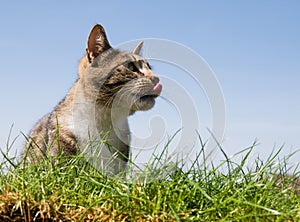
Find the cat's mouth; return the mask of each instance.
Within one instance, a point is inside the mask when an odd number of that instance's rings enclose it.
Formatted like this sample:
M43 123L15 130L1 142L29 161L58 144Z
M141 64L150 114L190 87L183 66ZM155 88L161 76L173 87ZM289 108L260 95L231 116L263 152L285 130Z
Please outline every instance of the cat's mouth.
M155 102L155 98L156 98L160 95L162 90L162 86L160 83L156 82L156 83L153 87L153 84L150 88L149 85L143 88L144 90L143 92L137 95L134 96L136 96L135 99L136 99L132 108L133 111L142 110L148 110L152 108L154 106Z
M157 83L150 91L145 94L141 96L140 97L141 100L146 99L154 99L158 97L161 93L162 89L162 85L159 83Z

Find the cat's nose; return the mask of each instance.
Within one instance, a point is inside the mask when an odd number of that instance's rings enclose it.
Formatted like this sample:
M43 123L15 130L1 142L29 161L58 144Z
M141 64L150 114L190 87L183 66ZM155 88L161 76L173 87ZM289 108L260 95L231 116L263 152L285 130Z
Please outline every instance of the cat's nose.
M150 79L154 85L157 85L159 82L160 81L159 77L155 76L151 76Z

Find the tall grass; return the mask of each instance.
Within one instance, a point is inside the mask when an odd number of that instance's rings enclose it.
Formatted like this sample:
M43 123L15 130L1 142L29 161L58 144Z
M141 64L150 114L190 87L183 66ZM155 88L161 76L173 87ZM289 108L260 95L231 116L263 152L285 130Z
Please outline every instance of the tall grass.
M164 154L167 150L167 145L162 154L151 158L143 171L131 166L126 179L123 174L113 177L104 175L88 164L82 155L67 159L62 156L56 162L48 158L34 165L26 167L19 163L15 156L9 157L8 152L2 154L4 159L0 164L0 221L142 221L260 221L300 221L300 198L298 192L298 168L294 167L292 172L288 161L291 155L282 159L278 157L280 149L265 161L258 158L254 161L254 167L248 168L247 163L255 145L243 150L236 155L240 157L240 162L235 162L224 153L224 161L216 166L209 162L205 154L205 144L201 143L201 151L189 168L185 168L181 162L165 164ZM220 168L227 168L225 172Z

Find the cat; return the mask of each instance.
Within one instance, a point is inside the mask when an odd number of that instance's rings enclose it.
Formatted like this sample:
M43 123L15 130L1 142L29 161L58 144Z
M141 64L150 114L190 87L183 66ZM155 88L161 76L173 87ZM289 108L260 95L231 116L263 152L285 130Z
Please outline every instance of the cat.
M139 43L132 52L125 52L112 48L108 40L104 29L100 24L96 24L91 30L88 38L85 56L79 61L78 70L78 78L68 93L63 100L59 102L52 112L43 117L33 128L29 134L24 150L24 159L31 163L36 163L43 160L44 154L48 154L55 159L59 155L70 156L81 152L90 145L90 149L86 153L92 161L101 161L108 165L108 160L105 162L104 158L113 159L111 167L114 174L124 170L129 157L130 132L127 117L139 110L149 110L154 106L155 100L160 94L163 89L158 76L154 74L147 60L140 56L140 52L142 48L143 42ZM97 144L101 144L101 151L97 148ZM100 151L95 154L96 150Z

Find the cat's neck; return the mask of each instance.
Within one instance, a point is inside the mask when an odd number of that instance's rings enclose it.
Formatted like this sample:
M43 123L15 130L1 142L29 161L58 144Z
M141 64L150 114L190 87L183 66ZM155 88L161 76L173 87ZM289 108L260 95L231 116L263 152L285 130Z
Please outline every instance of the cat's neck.
M128 140L129 130L126 110L119 109L112 112L111 107L108 107L101 104L97 103L96 98L92 96L89 92L88 93L84 87L84 85L79 79L72 88L67 96L65 100L60 106L59 110L65 109L69 110L68 115L63 115L62 117L58 114L59 118L64 123L62 124L68 125L73 132L78 141L81 145L85 145L89 141L94 139L102 134L111 133L113 137L120 137L121 140ZM115 111L117 115L113 115Z

